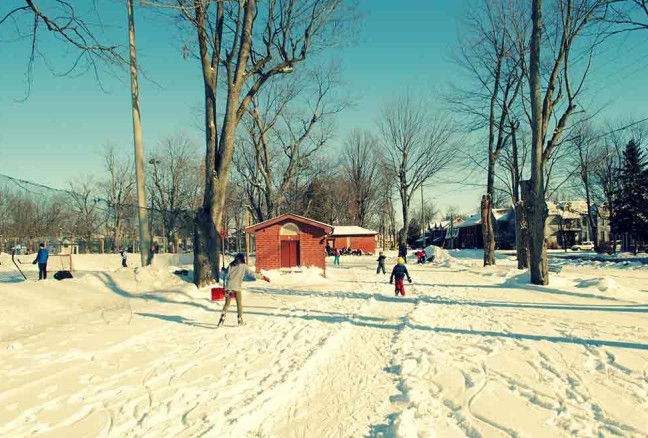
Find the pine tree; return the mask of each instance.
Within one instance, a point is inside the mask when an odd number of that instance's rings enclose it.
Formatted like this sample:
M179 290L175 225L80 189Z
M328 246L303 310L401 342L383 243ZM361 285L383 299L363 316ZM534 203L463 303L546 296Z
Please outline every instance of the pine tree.
M620 189L615 198L616 209L612 221L613 231L618 234L629 233L635 241L645 239L648 233L648 169L639 143L632 139L627 145L623 155L623 161L619 176Z

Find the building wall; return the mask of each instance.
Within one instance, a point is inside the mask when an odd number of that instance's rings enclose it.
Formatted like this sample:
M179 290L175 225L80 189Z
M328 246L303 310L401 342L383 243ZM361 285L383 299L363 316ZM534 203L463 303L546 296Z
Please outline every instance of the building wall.
M339 249L346 248L351 248L352 250L361 249L365 253L376 253L376 235L370 236L340 236L328 239L331 243L331 247Z
M325 270L325 258L326 254L325 250L326 242L326 235L322 229L311 226L307 224L299 224L301 233L300 234L300 244L301 262L302 266L314 266Z
M287 219L287 220L274 224L260 230L255 233L256 250L256 271L280 269L281 265L281 241L283 236L280 235L280 231L283 225L288 222L296 223L300 229L299 239L300 243L300 265L306 267L315 266L325 270L325 234L323 230L306 224Z
M361 249L365 253L376 253L376 241L375 236L355 236L351 238L351 249Z

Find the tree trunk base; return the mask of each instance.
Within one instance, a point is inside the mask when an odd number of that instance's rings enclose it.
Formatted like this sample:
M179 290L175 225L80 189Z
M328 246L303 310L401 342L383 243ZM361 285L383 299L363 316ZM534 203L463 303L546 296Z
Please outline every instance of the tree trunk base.
M194 237L193 241L194 247L194 284L198 287L202 287L219 281L219 246L220 238L212 221L208 209L201 208L196 215L194 226Z

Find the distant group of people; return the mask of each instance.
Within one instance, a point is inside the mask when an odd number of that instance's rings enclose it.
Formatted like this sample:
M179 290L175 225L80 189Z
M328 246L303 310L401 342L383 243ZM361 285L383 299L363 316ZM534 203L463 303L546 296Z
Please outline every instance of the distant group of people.
M353 249L350 247L335 248L327 244L326 249L326 255L329 256L338 257L337 263L334 258L334 264L340 264L339 263L339 257L342 255L363 255L365 254L363 250L359 248L357 249Z

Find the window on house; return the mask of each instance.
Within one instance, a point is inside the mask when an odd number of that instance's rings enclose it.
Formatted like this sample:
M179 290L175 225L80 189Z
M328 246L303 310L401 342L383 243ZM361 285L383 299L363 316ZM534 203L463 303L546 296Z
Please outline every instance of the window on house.
M285 236L298 236L300 231L298 226L294 223L289 222L283 225L280 231L280 235Z

